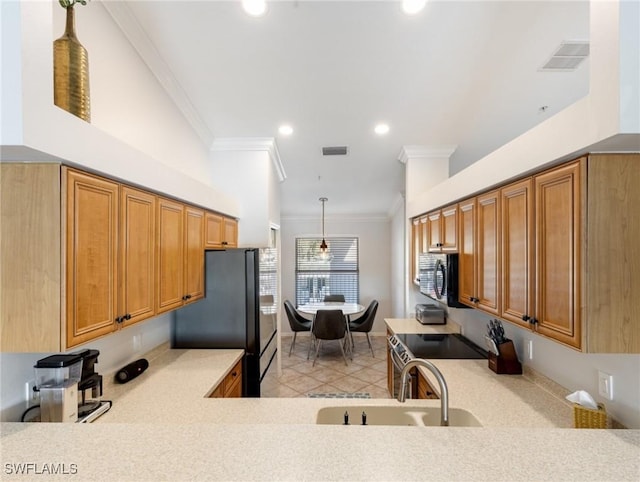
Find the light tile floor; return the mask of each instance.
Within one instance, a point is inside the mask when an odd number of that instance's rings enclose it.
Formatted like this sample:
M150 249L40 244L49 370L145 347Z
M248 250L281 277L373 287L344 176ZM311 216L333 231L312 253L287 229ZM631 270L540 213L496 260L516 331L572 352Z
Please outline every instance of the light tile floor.
M281 358L282 374L278 377L276 368L272 366L261 385L261 397L306 397L310 393L367 392L374 398L390 398L387 388L386 336L371 336L375 357L372 357L365 335L354 334L355 347L353 351L353 362L347 354L347 366L345 364L337 341L323 341L319 357L314 367L313 365L313 351L307 361L310 337L308 333L298 334L294 349L289 357L289 349L293 335L283 335L281 344L282 348Z

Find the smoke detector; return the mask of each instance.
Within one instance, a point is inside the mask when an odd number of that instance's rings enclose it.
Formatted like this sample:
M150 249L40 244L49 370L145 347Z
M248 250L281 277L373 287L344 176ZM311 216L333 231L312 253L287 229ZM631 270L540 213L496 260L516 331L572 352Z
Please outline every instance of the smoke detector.
M542 71L574 71L589 55L589 41L563 41L549 59L539 70Z

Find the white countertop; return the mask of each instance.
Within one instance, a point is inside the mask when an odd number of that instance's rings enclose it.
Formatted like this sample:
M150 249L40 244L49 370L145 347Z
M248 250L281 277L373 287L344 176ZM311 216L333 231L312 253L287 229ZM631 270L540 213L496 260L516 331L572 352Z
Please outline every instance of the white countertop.
M450 387L451 407L469 409L485 427L481 428L314 425L318 408L335 405L398 405L396 400L312 399L210 399L206 396L242 355L241 350L169 350L150 361L150 368L138 378L123 386L105 385L105 397L114 399L113 409L91 424L0 423L2 478L45 480L43 464L65 464L67 471L73 463L79 480L510 480L640 480L640 430L580 430L556 428L570 425L567 406L522 376L495 375L482 360L444 360L437 362ZM13 475L18 463L32 463L28 476ZM439 408L439 400L407 401L410 405Z

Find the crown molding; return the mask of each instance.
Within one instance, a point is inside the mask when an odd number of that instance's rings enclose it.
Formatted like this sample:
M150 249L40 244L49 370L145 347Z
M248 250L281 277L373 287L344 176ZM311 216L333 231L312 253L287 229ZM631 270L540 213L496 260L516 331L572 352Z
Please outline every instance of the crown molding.
M214 137L211 131L191 102L186 93L177 80L172 71L155 47L131 10L124 2L112 2L106 1L102 4L155 77L202 141L208 148L211 144Z
M392 204L387 214L389 218L393 218L398 211L404 207L405 203L405 197L403 193L398 193L394 199Z
M457 148L457 145L447 145L431 147L432 146L410 145L402 147L397 159L405 165L409 159L419 159L424 160L449 158Z
M254 138L215 138L211 144L211 152L236 151L266 151L269 155L281 183L287 178L278 150L276 140L271 137L256 137Z

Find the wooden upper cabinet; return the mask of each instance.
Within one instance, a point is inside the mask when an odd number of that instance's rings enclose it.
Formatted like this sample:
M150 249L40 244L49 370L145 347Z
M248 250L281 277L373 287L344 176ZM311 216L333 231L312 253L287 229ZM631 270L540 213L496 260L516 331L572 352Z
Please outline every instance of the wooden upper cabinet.
M187 206L185 210L185 273L184 278L185 282L184 295L187 301L194 301L204 296L204 211L195 207Z
M67 247L61 244L63 220L61 209L62 184L60 166L56 164L22 163L1 162L0 167L0 207L1 211L0 234L0 317L1 329L0 344L2 352L52 353L64 350L64 341L61 337L61 315L64 311L64 299L60 296L64 291L64 269L61 265L61 252Z
M184 289L184 244L185 240L184 227L184 204L164 198L158 198L157 213L157 250L156 257L157 287L156 310L158 314L178 308L183 305Z
M215 213L207 212L205 216L205 248L212 249L221 248L224 235L224 216Z
M533 255L534 251L533 224L533 182L530 177L522 181L511 184L501 189L500 193L502 206L501 231L502 235L501 250L501 317L508 321L529 328L528 319L534 316L533 297Z
M216 213L207 212L205 216L205 249L222 249L228 247L237 247L238 225L236 220Z
M118 312L124 326L149 318L155 314L155 245L156 197L152 194L125 186L121 186L120 207L120 300Z
M66 270L67 274L66 291L66 337L67 347L72 347L113 331L117 315L118 203L119 184L68 169L66 179L66 204L67 208L66 245Z
M458 204L427 214L427 235L426 245L429 252L441 253L446 252L452 253L458 251L457 233L458 229Z
M580 320L581 298L580 276L581 262L581 209L582 167L581 162L575 162L534 177L535 187L535 227L536 233L535 268L535 328L539 333L576 348L581 348L581 325Z
M442 240L441 223L441 212L439 210L428 214L426 217L426 247L429 252L435 251L440 252Z
M588 221L586 251L588 265L582 272L586 290L587 321L586 346L588 352L621 353L640 353L640 311L638 299L640 292L640 188L640 154L601 154L588 156Z
M474 307L476 298L476 264L475 260L477 248L476 247L476 199L472 198L459 203L459 228L458 232L459 242L459 301L467 305Z
M476 302L478 307L489 313L498 315L500 306L499 302L500 294L500 199L499 191L493 191L477 197L476 205L477 211L476 246Z
M224 217L224 232L223 245L227 247L231 247L233 248L238 246L237 237L238 239L238 223L236 219Z

